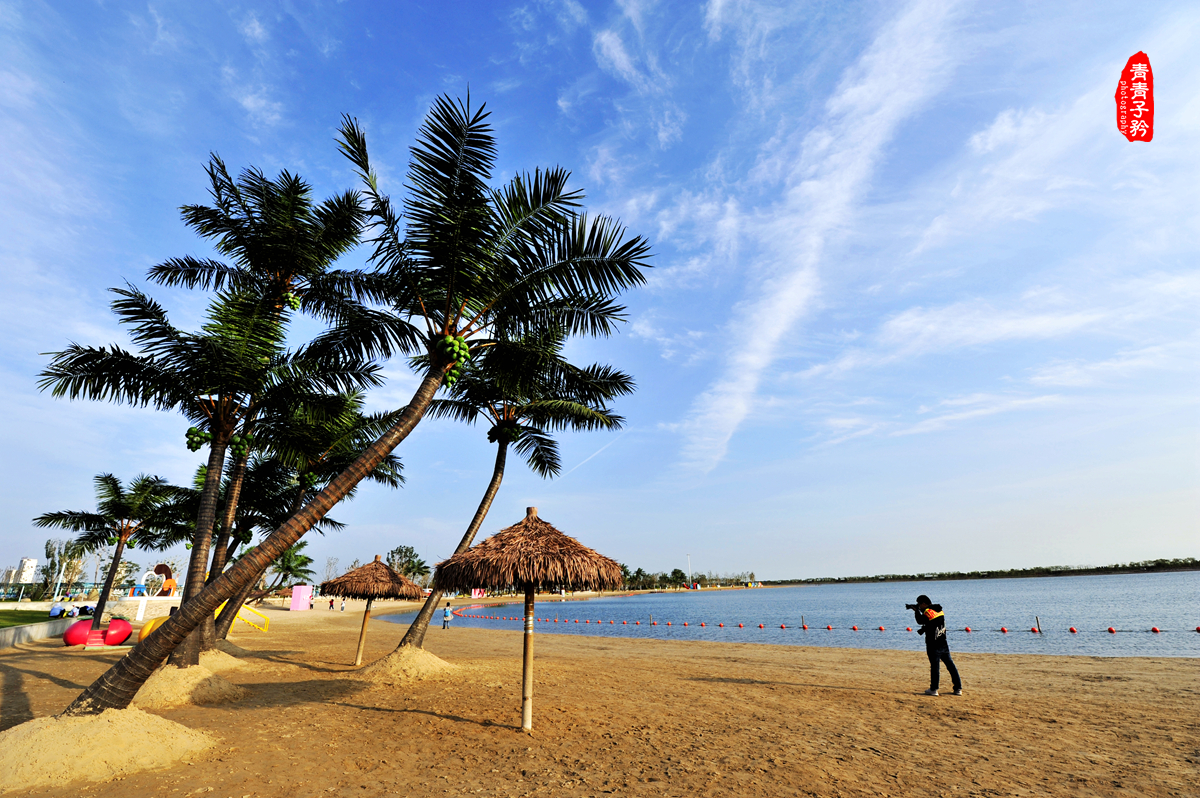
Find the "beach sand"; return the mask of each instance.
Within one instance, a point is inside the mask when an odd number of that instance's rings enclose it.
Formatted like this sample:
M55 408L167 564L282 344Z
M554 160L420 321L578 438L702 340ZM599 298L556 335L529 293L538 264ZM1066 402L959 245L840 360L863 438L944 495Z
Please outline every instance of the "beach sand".
M537 634L534 731L520 732L521 635L515 630L430 629L425 648L459 667L444 677L385 687L352 678L362 603L353 603L344 612L270 610L270 633L236 630L229 639L251 653L250 666L221 673L249 695L233 703L154 710L160 716L218 736L221 744L183 763L106 783L61 785L25 793L38 796L383 796L802 795L825 796L1029 795L1194 796L1200 792L1200 660L955 654L967 690L963 697L925 697L928 664L917 642L911 652L612 639ZM48 640L0 651L0 729L61 711L77 693L119 657L115 653L72 650ZM404 628L376 620L370 625L365 663L394 649ZM62 751L63 758L88 755L77 749Z

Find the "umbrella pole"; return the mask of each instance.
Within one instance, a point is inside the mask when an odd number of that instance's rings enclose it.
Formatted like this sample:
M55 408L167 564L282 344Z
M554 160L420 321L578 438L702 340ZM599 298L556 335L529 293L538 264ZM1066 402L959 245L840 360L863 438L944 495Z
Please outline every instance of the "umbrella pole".
M365 645L365 637L371 609L373 598L368 598L363 618L354 666L356 667L361 665L363 653Z
M533 699L533 643L534 617L534 586L526 586L524 608L524 640L523 663L522 718L522 729L528 731L532 729Z

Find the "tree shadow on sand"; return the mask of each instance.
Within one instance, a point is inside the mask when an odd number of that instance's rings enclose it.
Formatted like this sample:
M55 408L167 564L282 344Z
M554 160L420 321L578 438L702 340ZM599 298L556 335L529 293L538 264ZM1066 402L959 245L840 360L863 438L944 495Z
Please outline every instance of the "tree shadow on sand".
M911 695L911 691L899 690L892 690L875 687L859 687L810 683L800 683L772 680L763 680L742 678L697 676L687 678L691 681L755 686L807 688L851 691L878 694Z
M495 722L489 719L480 720L449 714L420 709L404 708L395 708L360 705L338 701L335 705L359 710L386 713L417 715L422 715L460 723L474 724L483 727L503 729L521 730L520 725L512 725Z

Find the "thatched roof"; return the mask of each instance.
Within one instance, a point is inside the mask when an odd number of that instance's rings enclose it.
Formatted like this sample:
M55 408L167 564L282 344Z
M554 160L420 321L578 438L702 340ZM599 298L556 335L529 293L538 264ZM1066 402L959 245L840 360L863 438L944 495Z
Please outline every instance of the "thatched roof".
M491 588L539 586L575 589L600 589L620 586L623 582L623 575L617 562L598 553L559 531L537 516L537 508L531 507L522 521L501 531L471 548L437 565L434 577L434 588L441 590L465 590L475 588Z
M319 588L322 595L359 599L372 599L393 598L420 599L423 595L421 587L395 571L382 561L380 556L376 555L374 561L351 571L335 579L322 583Z

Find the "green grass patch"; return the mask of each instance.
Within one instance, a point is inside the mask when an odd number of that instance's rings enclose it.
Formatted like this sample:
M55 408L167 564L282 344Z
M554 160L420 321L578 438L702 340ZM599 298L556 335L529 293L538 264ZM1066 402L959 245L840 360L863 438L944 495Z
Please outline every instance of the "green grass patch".
M51 620L48 616L48 612L44 610L0 610L0 628L23 625L42 622Z

